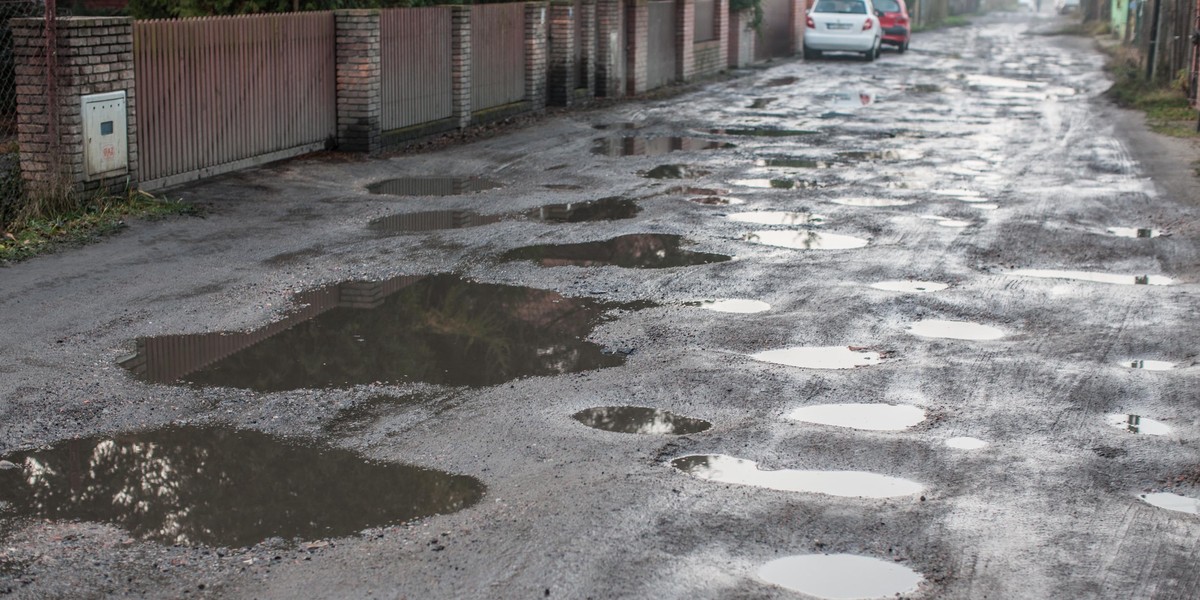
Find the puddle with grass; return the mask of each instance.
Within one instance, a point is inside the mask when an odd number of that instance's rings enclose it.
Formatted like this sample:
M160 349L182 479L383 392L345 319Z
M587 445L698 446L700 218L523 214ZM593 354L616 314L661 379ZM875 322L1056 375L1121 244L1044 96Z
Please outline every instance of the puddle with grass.
M827 217L820 215L804 212L772 211L762 211L758 212L746 212L730 214L726 217L734 222L767 225L791 226L796 225L820 225L825 223Z
M567 223L609 221L633 218L642 210L634 200L621 197L610 197L595 200L571 203L552 204L543 206L526 211L523 216L528 219L551 223Z
M1161 230L1149 228L1137 228L1111 227L1106 229L1107 233L1118 237L1133 238L1154 238L1162 236Z
M372 220L368 227L373 230L390 233L424 232L444 230L471 228L492 224L513 218L508 215L483 215L469 211L446 210L399 214Z
M770 138L787 137L797 137L804 136L817 135L821 132L814 130L784 129L776 128L754 127L749 127L745 128L720 128L708 130L711 133L717 135L724 135L740 137L766 137Z
M770 310L771 305L763 301L746 299L724 299L722 300L707 300L690 304L692 306L698 306L707 310L724 313L743 314L753 314Z
M614 137L596 141L592 149L592 154L614 157L645 156L661 155L679 151L696 151L737 148L734 144L692 137Z
M977 438L964 436L950 438L945 441L945 445L951 448L966 450L972 450L981 449L987 446L988 442Z
M445 196L469 194L503 187L500 183L482 178L468 177L406 177L381 181L368 186L368 191L373 194L404 196Z
M1175 369L1178 365L1172 362L1153 360L1143 360L1139 359L1121 363L1126 366L1135 369L1141 369L1151 371L1163 371Z
M703 196L699 197L688 198L689 202L706 206L726 206L741 205L745 203L743 199L725 196Z
M744 485L781 491L823 494L832 496L870 498L878 499L914 495L924 490L924 486L911 480L862 471L832 471L783 469L779 470L761 470L754 461L719 454L711 455L691 455L673 459L670 464L676 469L695 477L720 483Z
M703 432L711 428L711 423L703 420L684 416L658 409L628 406L590 408L576 413L573 418L586 426L610 432L636 434L669 435L685 435Z
M923 579L922 575L893 561L848 554L814 554L789 556L770 561L757 570L758 577L767 582L809 596L826 600L847 600L894 597L915 592Z
M1140 499L1148 504L1163 509L1194 515L1200 514L1200 499L1193 498L1172 493L1159 492L1161 493L1140 494Z
M710 171L689 165L675 164L668 164L656 167L648 171L639 173L642 177L654 179L692 179L702 177L708 175Z
M1037 278L1062 279L1100 283L1123 285L1153 285L1162 286L1175 284L1174 280L1168 277L1155 275L1126 275L1096 272L1064 270L1026 269L1019 269L1007 272L1012 275Z
M63 441L47 449L18 453L6 457L21 468L0 471L0 496L18 516L40 519L79 520L109 523L125 528L138 538L173 544L245 547L272 537L314 539L352 535L364 529L401 523L428 516L455 512L476 504L485 494L485 486L475 478L404 464L372 461L347 450L295 442L253 431L210 427L170 427L151 431Z
M809 347L801 346L765 351L749 355L753 359L764 362L805 368L822 369L851 369L881 364L885 358L882 353L851 346Z
M912 334L922 337L947 339L984 341L1001 339L1005 336L1004 332L997 328L981 324L962 321L940 320L924 320L915 323L907 330Z
M136 340L137 353L120 363L143 381L243 388L264 392L342 387L376 383L424 382L445 385L488 386L524 377L556 375L622 365L625 357L605 354L600 345L584 340L610 309L641 307L609 303L590 298L569 298L548 290L473 282L451 275L399 277L379 282L347 282L296 295L296 309L279 320L254 331L160 336Z
M950 287L946 284L937 282L910 280L895 280L891 281L884 281L871 284L870 287L878 290L908 293L930 293L944 290Z
M841 250L862 248L869 244L868 240L850 236L812 231L762 230L745 234L741 239L748 242L777 247L804 250Z
M1110 425L1134 434L1151 435L1159 436L1163 435L1167 435L1171 433L1171 428L1162 422L1133 414L1111 414L1106 417L1106 422Z
M900 431L916 425L925 420L925 410L914 406L871 403L850 403L846 404L828 404L800 407L786 414L785 418L795 421L863 430L882 431Z
M508 251L500 257L500 261L532 261L546 267L574 265L586 267L610 265L627 268L665 268L711 264L730 260L731 256L685 250L682 236L662 234L630 234L602 241L567 244L554 244L527 246Z
M840 205L862 207L895 207L912 205L915 201L895 198L879 198L857 197L850 198L839 198L831 199L830 202Z

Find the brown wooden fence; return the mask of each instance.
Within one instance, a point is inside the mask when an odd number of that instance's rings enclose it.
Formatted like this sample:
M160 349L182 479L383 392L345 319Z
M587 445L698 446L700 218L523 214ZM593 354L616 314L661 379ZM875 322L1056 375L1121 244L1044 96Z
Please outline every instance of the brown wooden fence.
M334 61L334 16L329 11L287 15L218 17L163 21L137 21L133 27L142 187L153 188L319 149L336 133L336 97Z
M383 130L390 130L452 117L451 24L451 9L447 6L424 8L389 9L381 11L380 24L381 52L381 117Z
M522 3L471 5L471 70L472 110L477 111L517 102L525 98L525 5Z

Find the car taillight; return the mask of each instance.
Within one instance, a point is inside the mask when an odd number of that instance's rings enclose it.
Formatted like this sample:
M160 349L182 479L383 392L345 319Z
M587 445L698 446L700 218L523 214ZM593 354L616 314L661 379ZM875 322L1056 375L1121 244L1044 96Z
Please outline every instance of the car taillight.
M897 23L903 25L909 24L908 23L908 18L904 17L898 17L897 19Z
M865 31L871 30L873 27L873 20L871 19L867 19L864 23L862 30Z
M811 16L807 16L806 19L806 24L807 28L815 29L815 24Z

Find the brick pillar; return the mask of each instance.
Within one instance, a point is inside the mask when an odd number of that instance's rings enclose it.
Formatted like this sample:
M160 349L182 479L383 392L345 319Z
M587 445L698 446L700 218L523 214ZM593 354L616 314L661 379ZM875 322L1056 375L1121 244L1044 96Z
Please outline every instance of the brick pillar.
M625 0L627 53L626 60L626 70L627 94L636 95L646 92L647 82L648 6L646 0Z
M675 70L676 78L680 81L687 81L693 78L695 71L694 38L695 28L695 11L694 0L676 0L676 30L675 34L676 66Z
M526 72L526 99L535 111L544 109L547 102L547 62L549 51L549 44L547 28L548 18L548 6L546 2L526 2L525 8Z
M606 97L621 97L626 90L625 77L625 48L624 39L625 25L623 0L596 0L596 36L595 87L597 96Z
M792 49L793 53L802 53L803 47L803 37L806 26L806 18L807 0L791 0L791 33Z
M65 197L71 193L95 190L118 192L138 181L138 138L134 72L132 19L117 17L95 18L62 16L57 23L57 111L50 111L45 51L45 21L40 18L11 19L17 110L17 125L22 177L30 196ZM89 133L84 131L81 95L124 91L125 95L125 144L97 145L97 151L103 149L110 165L123 151L126 165L100 173L90 173L84 162Z
M468 126L472 118L471 79L471 6L456 5L451 7L452 13L451 32L452 106L452 118L456 120L458 128L462 129Z
M553 105L568 106L573 103L574 91L577 86L577 71L575 63L575 29L575 19L580 17L574 13L574 0L554 0L549 7L550 28L549 53L549 77L548 102Z
M337 139L339 149L345 151L375 153L381 148L381 87L379 10L340 10L335 12L337 100Z
M591 98L596 95L596 4L595 0L582 0L581 14L576 17L582 21L579 38L575 42L582 46L585 65L584 81L577 81L577 89L586 89L586 97Z

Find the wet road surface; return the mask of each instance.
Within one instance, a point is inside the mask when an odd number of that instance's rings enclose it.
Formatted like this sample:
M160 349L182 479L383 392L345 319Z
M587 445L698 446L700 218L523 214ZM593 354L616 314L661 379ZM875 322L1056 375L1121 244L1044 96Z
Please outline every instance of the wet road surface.
M1200 594L1200 472L1196 302L1199 214L1190 183L1152 181L1134 151L1132 117L1103 102L1102 58L1083 39L1030 34L1057 26L1025 15L996 15L968 27L917 35L909 52L870 64L840 59L784 63L677 97L567 114L494 138L437 152L370 160L301 159L192 186L178 193L209 208L207 218L135 224L117 237L1 270L0 478L17 482L0 493L0 593L16 597L344 597L793 598L800 592L929 598L1193 598ZM195 489L246 482L245 503L303 517L312 527L242 528ZM127 367L151 338L179 341L174 358L214 377L137 377ZM539 214L539 208L616 197L638 202L641 212L600 220L476 217ZM385 503L390 495L423 499L387 515L352 507L355 519L320 520L349 485ZM181 447L164 426L226 442L218 461L169 459ZM96 508L105 503L164 518L145 529ZM11 501L5 494L36 483L54 503ZM470 225L427 226L433 211L473 215ZM412 213L422 224L381 236L378 223ZM337 460L359 457L361 469L334 467L308 453L322 446ZM386 349L388 361L351 360L359 343ZM134 472L110 485L84 485L120 468ZM88 501L91 512L64 510L70 497ZM384 284L403 276L418 283L393 291ZM723 260L674 260L679 251Z

